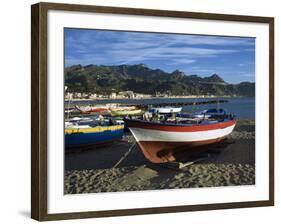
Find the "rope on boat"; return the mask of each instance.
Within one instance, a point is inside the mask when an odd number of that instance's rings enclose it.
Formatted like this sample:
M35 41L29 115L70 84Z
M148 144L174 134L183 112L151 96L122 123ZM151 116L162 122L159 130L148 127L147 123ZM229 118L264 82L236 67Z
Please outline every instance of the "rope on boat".
M131 147L129 148L127 152L124 153L124 154L120 159L112 168L116 168L120 163L124 161L124 160L129 154L132 150L136 144L137 143L133 143Z

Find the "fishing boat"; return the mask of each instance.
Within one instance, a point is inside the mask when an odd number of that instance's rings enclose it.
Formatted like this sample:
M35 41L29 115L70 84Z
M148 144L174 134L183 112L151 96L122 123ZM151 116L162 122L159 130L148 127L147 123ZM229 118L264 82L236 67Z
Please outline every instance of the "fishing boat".
M220 108L214 108L210 109L204 110L196 114L196 115L200 116L201 114L201 116L208 115L211 117L219 116L223 116L227 114L227 113L224 109Z
M110 110L112 116L116 117L119 116L127 116L134 115L138 115L142 113L142 110L140 109L134 109L132 110Z
M181 112L182 108L183 107L153 107L155 108L151 108L150 107L149 112L156 113L161 113L165 114L170 113L177 113Z
M207 114L191 113L183 113L181 114L177 114L176 117L179 118L184 118L182 119L186 118L190 118L193 119L197 118L200 119L209 118L212 116Z
M65 144L67 148L92 145L107 143L113 141L122 139L124 129L124 125L111 119L107 120L87 119L76 119L74 120L65 122Z
M214 118L222 117L226 115L227 113L224 109L220 108L219 109L215 108L211 109L209 109L193 113L189 113L177 114L176 117L181 118L197 118L201 119Z
M80 111L80 112L84 114L97 113L104 113L108 112L108 107L106 106L101 106L103 105L99 106L77 106L76 104L75 108Z
M117 106L113 106L109 107L110 111L126 111L134 110L138 109L134 106L123 106L115 105Z
M189 118L183 121L149 121L138 119L125 119L125 122L135 139L139 147L147 159L154 163L161 163L170 162L175 160L175 153L190 150L194 151L196 148L220 142L226 139L228 135L232 132L236 124L236 121L233 116L226 116L219 119L191 119Z

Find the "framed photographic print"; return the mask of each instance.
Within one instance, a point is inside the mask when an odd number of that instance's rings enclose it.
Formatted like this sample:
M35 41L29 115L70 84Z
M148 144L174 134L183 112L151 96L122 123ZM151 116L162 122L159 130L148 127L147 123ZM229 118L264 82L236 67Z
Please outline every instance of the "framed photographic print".
M42 221L49 220L131 215L266 206L273 206L274 199L274 19L269 17L244 16L188 12L47 3L39 3L32 6L32 155L32 218Z

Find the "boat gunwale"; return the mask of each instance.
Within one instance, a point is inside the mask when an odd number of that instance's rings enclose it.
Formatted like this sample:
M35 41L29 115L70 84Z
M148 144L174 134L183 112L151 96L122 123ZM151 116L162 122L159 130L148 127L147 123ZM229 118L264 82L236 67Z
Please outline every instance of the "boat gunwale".
M109 131L115 131L124 129L124 125L118 125L102 126L98 125L98 126L88 128L83 128L76 127L78 128L73 127L69 128L65 128L64 133L67 134L85 133L95 133Z
M132 119L125 118L124 120L125 124L127 121L130 122L134 122L138 123L143 124L143 123L156 126L156 125L165 126L169 126L184 127L188 127L203 126L214 125L226 123L232 121L235 123L236 123L238 119L237 118L231 119L225 119L224 121L220 121L216 123L201 123L188 124L178 123L166 122L168 123L161 122L145 121L144 120Z

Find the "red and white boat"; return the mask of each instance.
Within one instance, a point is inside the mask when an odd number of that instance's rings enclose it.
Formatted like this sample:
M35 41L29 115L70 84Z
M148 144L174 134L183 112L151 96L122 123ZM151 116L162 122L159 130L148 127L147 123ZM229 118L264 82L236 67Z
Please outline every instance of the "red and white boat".
M197 123L198 121L191 123L162 122L158 121L154 122L135 119L125 119L125 122L135 139L138 145L147 159L154 163L161 163L170 162L175 160L175 153L179 151L188 151L192 149L196 149L197 147L220 142L226 139L226 138L233 130L236 124L236 120L232 118L224 118L226 119L214 120L202 120Z
M108 109L110 109L106 106L76 106L78 105L75 106L77 110L78 110L82 113L86 114L95 113L104 113L108 112Z

